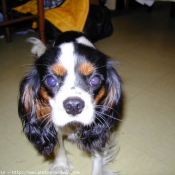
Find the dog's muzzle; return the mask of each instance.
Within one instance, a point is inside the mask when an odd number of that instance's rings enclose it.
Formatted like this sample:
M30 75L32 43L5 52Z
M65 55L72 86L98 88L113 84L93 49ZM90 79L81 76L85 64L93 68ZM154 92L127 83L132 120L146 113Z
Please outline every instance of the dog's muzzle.
M84 101L80 98L78 97L69 97L71 98L67 98L63 103L63 105L67 113L72 115L73 116L74 116L81 113L85 105Z

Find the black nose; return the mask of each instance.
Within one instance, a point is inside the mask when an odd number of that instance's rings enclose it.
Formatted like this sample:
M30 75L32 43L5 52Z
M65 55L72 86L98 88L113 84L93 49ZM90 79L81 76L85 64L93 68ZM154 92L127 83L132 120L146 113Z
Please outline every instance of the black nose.
M71 97L73 98L67 98L63 103L63 105L67 113L70 114L74 116L81 113L84 107L84 102L81 98L75 97Z

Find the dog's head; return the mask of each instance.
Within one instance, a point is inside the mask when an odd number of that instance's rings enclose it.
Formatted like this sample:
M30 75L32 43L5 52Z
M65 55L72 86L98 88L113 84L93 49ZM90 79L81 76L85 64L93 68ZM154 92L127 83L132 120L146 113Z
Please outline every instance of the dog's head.
M30 71L23 79L20 84L19 101L19 107L18 107L20 118L22 119L24 130L29 139L39 150L42 154L49 154L53 149L57 141L57 135L55 127L63 127L72 123L79 123L81 126L79 130L80 140L83 144L84 149L91 150L91 144L94 147L99 147L96 141L101 142L106 142L107 132L114 128L117 118L117 108L121 95L121 81L111 62L107 56L95 48L95 47L82 33L76 32L66 32L59 36L52 47L47 49L44 47L37 47L37 44L41 46L43 45L37 40L34 51L38 57ZM38 52L36 48L40 48L43 52Z

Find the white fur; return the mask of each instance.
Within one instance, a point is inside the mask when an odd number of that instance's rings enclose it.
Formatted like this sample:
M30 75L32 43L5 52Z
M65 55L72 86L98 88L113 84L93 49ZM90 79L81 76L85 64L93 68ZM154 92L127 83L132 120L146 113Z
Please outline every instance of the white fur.
M35 56L40 57L46 50L46 46L45 46L43 42L42 44L42 41L36 38L32 37L28 38L27 41L33 44L33 46L31 50L32 54L37 55Z
M106 147L105 147L103 152L100 153L96 151L92 156L93 168L92 175L117 175L117 172L115 172L109 169L107 166L108 163L114 161L115 158L118 152L119 148L116 144L115 138L114 135L111 135L111 137L109 141L106 145Z
M83 36L76 39L77 42L91 47L95 48L95 47L88 39Z
M52 111L52 118L55 125L63 127L69 123L75 122L79 122L85 125L91 124L94 120L95 116L94 115L94 103L90 95L85 91L77 86L76 83L75 66L77 59L75 55L74 54L74 47L72 43L65 43L65 44L60 45L62 54L59 58L59 63L61 63L67 70L67 75L63 85L62 86L59 91L53 99L50 99L50 104L53 110ZM70 97L78 97L82 99L85 103L85 106L80 114L73 116L69 114L67 114L63 106L63 102Z
M57 149L57 151L56 156L57 154L55 161L54 161L52 165L51 163L50 171L51 169L52 173L57 172L54 174L58 173L57 174L59 173L61 175L61 174L65 174L65 173L69 174L73 168L73 166L71 162L69 160L67 156L66 151L64 147L63 138L62 139L63 135L63 134L61 130L62 129L58 129L58 135L59 145L59 149Z
M109 162L113 162L119 150L119 148L116 143L114 134L112 134L110 139L108 143L106 143L106 145L103 151L101 152L99 152L95 151L92 155L92 167L93 167L92 171L92 175L117 175L117 172L115 172L111 170L107 167L107 165ZM58 172L62 175L61 173L62 171L64 175L67 172L72 172L70 171L74 168L73 167L71 163L67 157L67 153L64 147L62 136L65 134L68 134L67 130L66 131L67 128L63 129L58 129L59 148L57 151L57 156L54 162L51 166L50 170L53 172L56 171L58 174ZM76 138L74 134L72 133L69 134L71 135L68 135L68 139L72 139L70 140L76 142Z

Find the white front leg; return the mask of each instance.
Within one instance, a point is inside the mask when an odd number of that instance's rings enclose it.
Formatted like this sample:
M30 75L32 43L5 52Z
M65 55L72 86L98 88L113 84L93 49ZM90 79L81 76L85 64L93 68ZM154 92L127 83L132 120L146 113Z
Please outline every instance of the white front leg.
M72 172L70 171L74 168L73 167L71 163L68 159L67 157L66 150L65 151L62 135L62 133L59 129L58 131L58 135L59 147L56 154L56 158L52 165L51 164L50 170L52 171L56 171L58 175L59 174L66 174L64 173L70 174L67 172Z
M119 148L116 144L114 134L112 134L110 138L110 139L106 145L103 149L103 152L99 152L95 151L92 155L92 159L93 167L92 175L117 175L117 173L116 172L111 170L107 167L108 163L114 161L115 158L118 152Z
M92 167L93 165L92 170L92 175L103 175L103 156L99 153L95 152L92 156L92 165L93 163Z

